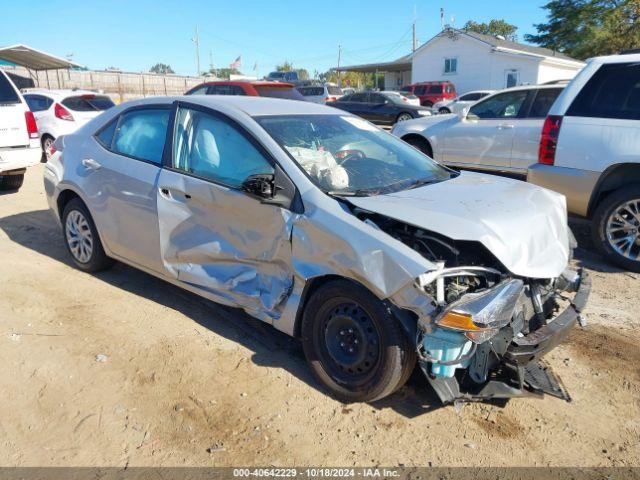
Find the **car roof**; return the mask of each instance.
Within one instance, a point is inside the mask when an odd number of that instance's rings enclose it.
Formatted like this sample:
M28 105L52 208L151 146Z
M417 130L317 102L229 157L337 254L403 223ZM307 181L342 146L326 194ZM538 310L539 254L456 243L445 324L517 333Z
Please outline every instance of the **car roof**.
M597 63L603 64L612 63L631 63L640 62L640 53L632 53L628 54L624 54L604 56L594 57L587 61Z
M268 81L263 80L257 81L244 81L239 80L235 81L214 81L204 82L193 87L192 89L204 86L214 85L245 86L250 85L255 87L256 86L276 87L285 88L289 87L292 88L295 86L293 84L284 82Z
M243 112L250 116L286 115L322 114L351 115L344 111L311 102L299 100L293 100L264 97L221 95L188 95L189 96L157 97L149 97L120 104L125 105L129 103L137 105L164 103L171 103L175 101L180 101L214 108L219 107L233 108Z
M32 88L22 90L24 95L35 94L39 95L43 95L55 98L64 98L72 96L91 95L100 95L107 96L106 94L94 92L89 90L59 89L52 89Z

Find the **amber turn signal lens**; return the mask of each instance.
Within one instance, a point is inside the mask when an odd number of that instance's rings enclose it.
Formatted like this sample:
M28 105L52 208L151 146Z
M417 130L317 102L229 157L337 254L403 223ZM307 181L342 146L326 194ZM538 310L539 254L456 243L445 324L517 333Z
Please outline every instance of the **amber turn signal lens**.
M437 323L441 326L457 330L468 331L482 331L483 329L474 324L471 316L467 314L460 313L453 311L451 311L446 313Z

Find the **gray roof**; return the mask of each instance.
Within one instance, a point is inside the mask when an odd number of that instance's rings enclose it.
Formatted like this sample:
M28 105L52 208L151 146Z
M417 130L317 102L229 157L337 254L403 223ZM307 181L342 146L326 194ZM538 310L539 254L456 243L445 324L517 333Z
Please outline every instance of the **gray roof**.
M36 71L41 70L64 69L80 67L78 64L49 54L21 44L3 47L0 47L0 60L4 60Z
M580 62L580 60L577 60L561 53L550 49L515 42L489 35L482 34L465 30L453 29L449 29L457 33L464 34L495 47L505 48L533 54L573 61ZM446 35L447 31L445 30L438 35Z

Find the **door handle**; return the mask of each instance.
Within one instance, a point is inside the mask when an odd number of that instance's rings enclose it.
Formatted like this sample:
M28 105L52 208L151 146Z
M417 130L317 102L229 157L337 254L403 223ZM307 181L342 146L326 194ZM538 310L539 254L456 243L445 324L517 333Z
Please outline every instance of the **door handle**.
M502 130L505 129L513 129L514 127L514 125L512 124L501 124L497 126L497 128Z
M184 197L184 199L188 200L192 198L191 195L176 189L171 189L167 187L160 187L159 189L161 194L165 197L168 198L176 200L176 194Z
M97 170L101 168L101 164L100 163L93 159L87 158L89 159L83 159L81 163L86 168L92 170Z

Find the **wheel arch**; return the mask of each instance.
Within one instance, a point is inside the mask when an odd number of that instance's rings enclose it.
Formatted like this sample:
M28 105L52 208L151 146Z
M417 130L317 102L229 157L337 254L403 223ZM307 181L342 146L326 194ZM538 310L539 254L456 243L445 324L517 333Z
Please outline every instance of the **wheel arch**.
M636 163L619 163L610 166L602 173L591 195L588 207L587 216L591 218L600 203L609 195L617 189L633 184L640 184L640 164Z
M415 342L417 329L417 323L418 319L415 313L405 309L402 309L392 304L389 300L381 299L373 292L363 284L351 278L335 274L328 274L308 279L303 289L296 313L293 334L295 338L301 338L302 318L308 301L317 290L324 285L336 281L347 281L366 289L387 306L393 313L394 318L400 323L406 336L411 345Z
M433 146L429 140L423 136L417 133L409 133L401 137L402 140L408 143L411 139L424 144L427 150L425 153L433 159Z

